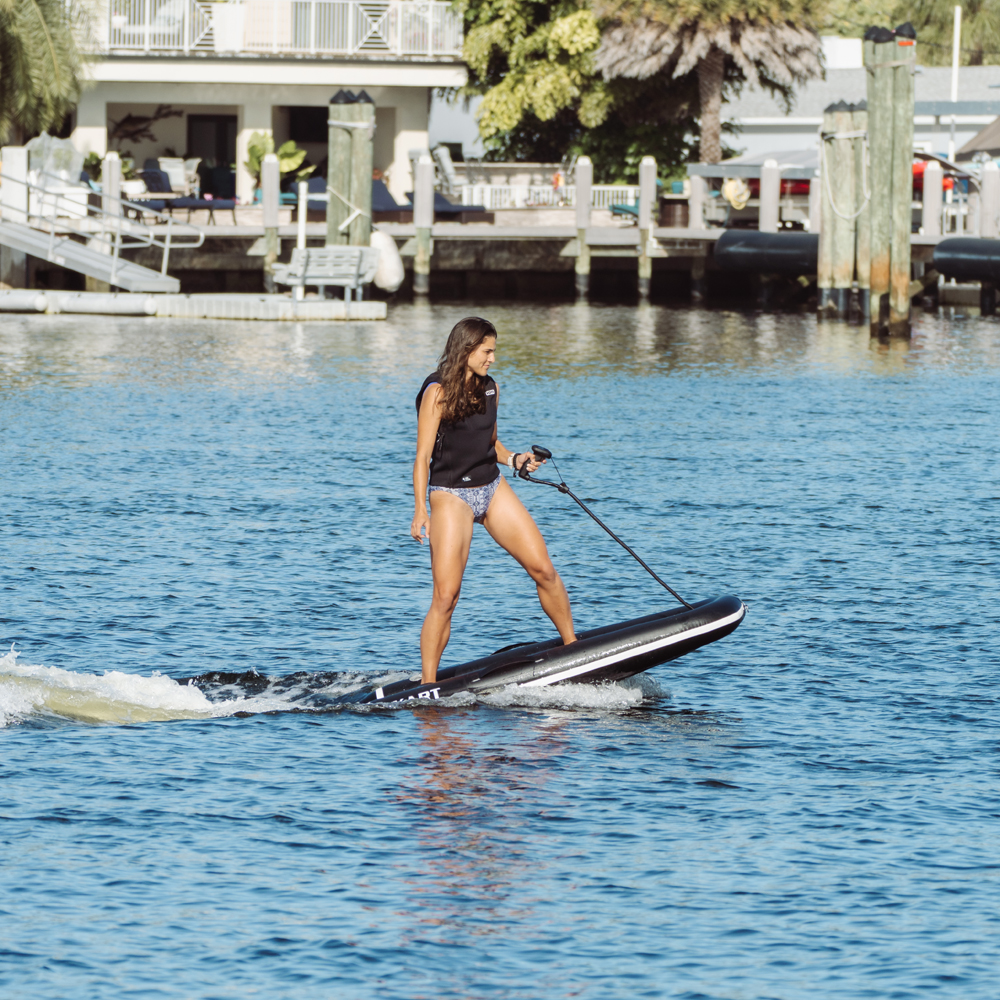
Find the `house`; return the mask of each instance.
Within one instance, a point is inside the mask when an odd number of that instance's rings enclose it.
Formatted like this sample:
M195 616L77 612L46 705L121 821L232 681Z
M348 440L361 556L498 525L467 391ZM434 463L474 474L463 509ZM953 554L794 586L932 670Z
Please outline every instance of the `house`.
M794 90L790 112L779 99L760 89L747 88L736 98L722 105L722 119L736 126L736 132L723 140L729 145L750 157L815 148L824 108L841 100L854 104L866 99L866 72L863 66L861 39L822 38L826 68L825 79L810 81ZM918 66L915 78L915 146L927 153L948 154L951 137L951 117L955 116L954 150L959 149L1000 113L1000 66L962 67L959 72L959 101L951 103L951 67ZM918 39L917 58L921 55Z
M337 90L365 90L377 105L373 163L398 201L412 186L409 150L428 147L429 112L433 90L463 86L467 75L461 60L462 18L446 0L109 0L90 44L97 57L77 109L72 138L80 151L102 155L111 148L130 155L139 167L148 158L169 155L200 158L205 165L235 167L235 188L241 202L253 200L253 179L244 167L251 133L271 132L277 145L291 138L307 151L309 162L319 166L326 160L328 105Z

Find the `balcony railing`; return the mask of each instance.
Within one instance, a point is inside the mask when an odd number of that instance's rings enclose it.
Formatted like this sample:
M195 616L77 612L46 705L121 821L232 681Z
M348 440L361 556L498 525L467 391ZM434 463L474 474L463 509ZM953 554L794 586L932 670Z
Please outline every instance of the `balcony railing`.
M460 57L463 38L462 17L448 3L437 0L229 0L110 0L107 25L99 44L103 51L114 54L242 54L312 56Z

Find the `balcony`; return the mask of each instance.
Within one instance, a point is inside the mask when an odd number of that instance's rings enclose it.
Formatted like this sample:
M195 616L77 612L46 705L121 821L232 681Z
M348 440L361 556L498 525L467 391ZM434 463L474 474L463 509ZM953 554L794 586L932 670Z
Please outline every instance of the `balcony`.
M462 18L448 3L437 0L221 0L110 0L108 19L96 46L101 53L113 55L191 55L325 57L335 56L419 59L460 58L463 40Z

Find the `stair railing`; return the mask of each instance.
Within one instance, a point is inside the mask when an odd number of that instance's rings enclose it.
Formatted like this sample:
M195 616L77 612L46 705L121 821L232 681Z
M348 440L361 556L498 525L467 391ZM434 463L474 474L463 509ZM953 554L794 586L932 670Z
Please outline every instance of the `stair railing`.
M86 246L103 245L111 259L110 284L114 284L123 250L141 247L156 247L162 250L160 273L167 275L171 248L190 249L201 246L205 239L205 232L196 225L176 221L169 213L155 210L142 203L104 194L96 195L102 204L92 204L92 189L83 185L69 186L67 190L55 190L49 186L7 175L0 180L0 204L3 210L3 221L19 222L49 235L47 259L59 264L58 244L76 236L82 238ZM159 238L156 230L142 221L144 216L152 216L166 227L166 232ZM3 196L7 184L22 185L21 198ZM66 186L66 182L57 176L46 174L41 178ZM78 199L81 192L87 192L87 201L82 204ZM128 211L136 212L137 219L128 218ZM150 192L149 200L158 200L155 192Z

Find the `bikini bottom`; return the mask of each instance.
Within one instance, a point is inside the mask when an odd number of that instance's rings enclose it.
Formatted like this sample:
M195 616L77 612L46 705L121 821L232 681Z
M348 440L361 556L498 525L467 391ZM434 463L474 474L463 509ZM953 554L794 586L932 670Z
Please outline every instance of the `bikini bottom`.
M502 480L502 476L498 474L497 478L489 484L480 487L468 488L449 488L437 486L430 486L430 492L438 491L445 492L456 496L468 505L473 513L475 523L483 524L491 502Z

